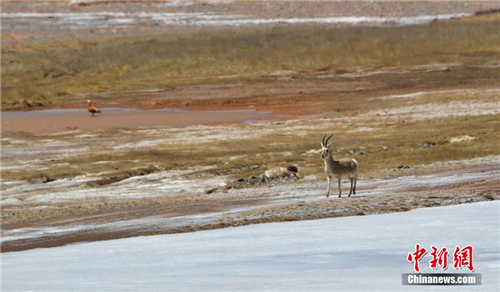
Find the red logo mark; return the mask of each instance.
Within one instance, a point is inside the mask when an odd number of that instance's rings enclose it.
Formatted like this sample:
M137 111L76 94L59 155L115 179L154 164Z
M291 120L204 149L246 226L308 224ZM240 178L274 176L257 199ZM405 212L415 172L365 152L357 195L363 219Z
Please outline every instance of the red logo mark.
M464 266L467 267L470 271L474 271L473 260L473 247L469 245L465 247L461 249L460 249L457 245L453 256L454 260L454 268L456 269L460 269Z
M419 264L419 260L426 254L427 251L424 247L420 248L419 244L416 244L416 251L413 253L409 253L407 259L410 262L414 262L414 267L415 271L420 272Z
M434 246L431 246L432 250L431 255L433 258L430 262L430 267L433 269L437 269L437 265L441 266L442 270L446 270L448 267L448 252L446 247L443 247L438 253L438 249Z

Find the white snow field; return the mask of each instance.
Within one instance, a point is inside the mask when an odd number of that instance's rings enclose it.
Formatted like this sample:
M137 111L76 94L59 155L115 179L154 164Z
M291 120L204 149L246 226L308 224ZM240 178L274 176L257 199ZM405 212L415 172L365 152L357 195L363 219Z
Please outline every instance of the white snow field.
M409 212L294 222L263 224L183 234L162 235L77 244L60 247L39 249L3 254L2 271L3 278L2 291L499 291L500 271L500 202L494 201L461 205L413 210ZM470 245L474 246L473 259L476 273L482 274L482 286L402 286L402 273L413 273L413 264L406 261L407 254L414 251L416 242L430 251L431 245L448 248L450 266L446 272L453 273L453 251L456 245L461 246ZM430 252L419 262L423 273L440 273L429 268ZM466 268L458 272L471 274Z

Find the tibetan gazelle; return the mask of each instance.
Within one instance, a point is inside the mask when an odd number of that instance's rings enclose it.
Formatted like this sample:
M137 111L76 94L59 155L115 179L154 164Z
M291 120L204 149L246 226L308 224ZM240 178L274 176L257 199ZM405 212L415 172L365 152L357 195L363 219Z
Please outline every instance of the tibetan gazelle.
M338 181L339 193L339 199L341 196L341 181L343 177L349 178L350 182L350 187L349 198L353 193L355 196L356 192L357 172L358 164L357 160L352 158L341 159L335 160L332 155L332 152L330 148L331 144L328 144L328 140L334 135L329 136L325 141L326 135L322 139L322 143L321 156L324 160L325 164L325 171L327 175L328 183L328 189L326 197L329 197L330 191L330 186L332 177L336 177Z

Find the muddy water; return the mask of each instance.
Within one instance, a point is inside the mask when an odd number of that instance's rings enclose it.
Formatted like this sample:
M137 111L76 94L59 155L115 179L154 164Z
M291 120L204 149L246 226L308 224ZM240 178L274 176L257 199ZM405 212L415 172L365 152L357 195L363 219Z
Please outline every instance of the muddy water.
M191 111L176 109L144 110L115 108L101 108L101 114L96 114L93 118L87 110L73 109L44 110L24 112L3 112L1 116L1 127L2 133L17 132L28 132L34 134L47 134L59 132L70 131L68 127L72 128L75 127L79 130L114 128L166 127L228 123L233 123L254 122L281 117L268 112L261 112L253 110L207 111Z

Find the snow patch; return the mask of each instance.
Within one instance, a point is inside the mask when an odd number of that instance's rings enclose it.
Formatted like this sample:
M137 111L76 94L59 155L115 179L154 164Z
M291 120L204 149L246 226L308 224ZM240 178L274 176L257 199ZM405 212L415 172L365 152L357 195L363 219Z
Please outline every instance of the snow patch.
M393 95L387 96L380 98L386 100L403 98L402 99L408 98L412 98L430 95L447 94L466 94L485 93L500 92L500 88L495 88L493 89L462 89L444 90L430 91L416 92L407 94L395 95Z
M465 135L461 136L459 136L451 138L449 140L450 143L458 143L462 142L471 141L475 139L476 138L471 136Z
M416 242L429 249L432 244L453 249L456 245L470 245L474 246L474 263L483 278L482 286L473 286L477 291L497 291L500 266L500 248L498 232L500 223L499 213L500 203L496 201L443 207L419 209L410 212L281 223L262 224L190 233L141 237L77 244L53 248L44 248L2 254L3 289L7 291L52 291L56 290L79 291L141 291L145 289L153 291L204 291L208 287L215 291L374 291L406 291L401 283L401 273L413 273L413 264L406 261L407 253L414 251ZM470 286L454 286L453 291L470 291ZM436 287L420 286L419 291L435 291ZM433 272L428 265L420 264L423 273ZM66 230L37 230L49 234Z
M0 205L3 206L14 205L18 206L23 205L23 202L21 200L14 198L5 198L7 199L3 199L0 201Z
M80 134L82 135L77 135L73 137L79 139L86 138L93 138L99 136L95 134Z
M148 21L156 24L173 25L221 26L232 26L255 25L278 24L316 23L329 24L351 24L382 25L410 25L430 22L436 20L450 19L471 15L466 13L456 14L426 15L422 16L400 17L375 17L353 16L331 17L297 18L274 18L266 19L251 15L238 15L206 13L180 13L152 12L109 12L75 13L56 13L52 12L38 13L4 13L0 14L3 20L9 21L14 23L25 22L38 22L48 20L47 24L54 22L58 25L62 25L75 30L94 28L119 28L130 27L137 23Z

